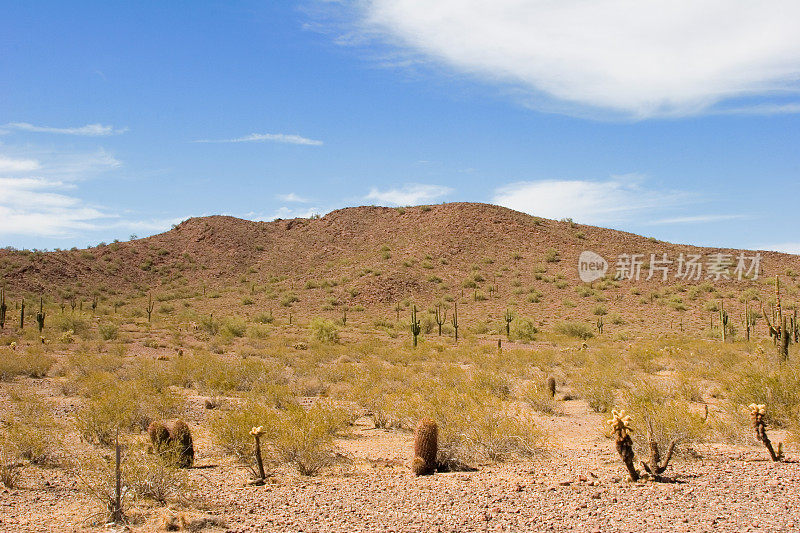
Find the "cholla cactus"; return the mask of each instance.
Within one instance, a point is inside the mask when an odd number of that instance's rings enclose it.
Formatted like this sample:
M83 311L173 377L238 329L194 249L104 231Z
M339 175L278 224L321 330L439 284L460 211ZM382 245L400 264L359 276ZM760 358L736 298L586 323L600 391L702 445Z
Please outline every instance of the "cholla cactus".
M777 462L784 460L782 443L778 443L777 453L774 449L771 442L766 433L766 423L764 419L766 415L766 406L763 404L757 404L753 403L748 406L750 410L750 417L752 426L756 433L757 439L763 443L767 449L772 460Z
M632 480L635 481L639 479L640 475L634 465L634 458L633 443L630 435L633 431L631 424L631 417L625 414L624 410L612 410L612 418L607 421L607 424L611 426L611 431L615 441L616 449L626 467Z
M263 484L266 477L264 469L262 455L261 456L260 438L264 433L264 429L262 425L257 427L253 427L250 431L249 434L254 437L255 443L255 456L258 469L259 479L255 480L257 484Z

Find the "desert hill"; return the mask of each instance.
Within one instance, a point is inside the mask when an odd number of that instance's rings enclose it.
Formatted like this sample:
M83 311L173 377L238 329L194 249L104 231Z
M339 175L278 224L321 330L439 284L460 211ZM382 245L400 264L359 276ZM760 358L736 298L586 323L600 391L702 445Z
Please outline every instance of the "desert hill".
M539 218L494 205L467 203L395 208L369 206L340 209L319 218L255 222L224 216L191 218L164 233L134 241L105 244L88 249L51 252L0 250L0 272L9 297L44 295L48 302L98 298L102 306L130 304L149 293L160 302L184 301L187 310L251 315L268 309L276 314L340 316L346 306L356 320L359 314L390 316L413 302L425 309L442 300L447 307L458 301L461 316L495 322L510 307L542 324L568 318L595 322L599 316L623 324L676 328L679 322L702 328L720 297L730 301L725 308L738 313L744 302L760 295L766 303L773 291L775 274L783 276L788 306L796 298L800 256L761 251L760 279L739 281L733 273L739 250L703 248L674 244L610 229ZM732 254L731 280L707 278L707 267L696 281L676 278L677 265L673 263L664 282L659 271L647 281L650 253L676 260L680 254L700 254L705 262L715 253ZM588 284L578 279L578 257L583 250L595 251L610 263L607 279ZM641 279L612 281L618 254L643 254ZM175 304L162 306L162 313L176 313Z

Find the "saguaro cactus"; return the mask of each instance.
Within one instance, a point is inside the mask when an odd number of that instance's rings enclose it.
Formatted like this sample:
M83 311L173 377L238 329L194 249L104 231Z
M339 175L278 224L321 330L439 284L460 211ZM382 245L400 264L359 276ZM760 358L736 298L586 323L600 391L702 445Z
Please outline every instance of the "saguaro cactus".
M457 302L454 302L453 313L451 318L453 327L454 329L455 341L457 344L458 340L458 328L459 326L458 321Z
M4 328L6 316L7 306L5 302L5 293L4 288L0 288L0 331Z
M507 309L505 313L504 318L506 324L506 328L507 338L511 339L510 338L510 325L514 318L514 316L511 310Z
M36 318L38 325L39 333L41 334L43 330L45 322L46 314L43 309L43 299L44 298L40 297L40 308L36 316Z
M146 309L147 314L148 318L148 322L151 322L151 317L154 306L152 298L152 294L148 293L148 303Z
M442 327L446 318L447 313L446 308L442 315L441 304L437 304L435 314L435 320L438 326L438 335L441 336L442 334Z
M417 318L417 310L415 304L412 308L411 318L411 322L410 326L413 337L413 346L416 347L418 343L418 335L420 334L421 330L420 322Z
M556 389L556 381L554 377L550 376L547 380L546 383L546 387L551 398L555 397Z
M24 320L25 304L24 297L21 302L20 309L20 329L24 329Z
M428 475L434 473L437 467L438 439L438 427L436 422L429 418L423 418L419 422L415 431L414 452L414 458L412 462L412 470L417 475Z

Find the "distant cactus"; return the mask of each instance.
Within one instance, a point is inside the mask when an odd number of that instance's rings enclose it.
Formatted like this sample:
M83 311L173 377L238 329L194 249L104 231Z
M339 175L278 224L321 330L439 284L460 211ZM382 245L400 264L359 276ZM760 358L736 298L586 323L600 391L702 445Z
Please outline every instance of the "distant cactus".
M420 321L417 318L417 310L415 304L412 308L411 321L411 330L413 337L413 346L416 347L418 343L418 337L421 331Z
M504 318L506 324L506 328L507 338L511 339L510 338L510 325L514 318L514 316L511 310L507 309L505 313Z
M148 323L151 322L151 317L154 306L152 298L152 296L149 292L148 297L148 303L146 309L147 314L148 318Z
M24 318L25 306L24 297L21 302L20 311L20 329L24 329Z
M4 328L6 316L7 306L5 302L5 292L4 288L0 288L0 331Z
M749 404L751 424L756 433L757 439L763 443L769 452L772 461L778 462L784 460L782 443L778 444L777 453L774 449L771 442L766 433L766 423L764 419L766 412L766 406L763 404Z
M154 450L158 453L164 453L172 451L176 453L176 462L179 467L188 468L192 466L194 461L194 451L193 442L190 430L188 426L183 420L178 419L173 421L165 421L157 420L152 422L148 427L148 431Z
M601 317L597 319L597 321L596 325L598 332L598 334L602 334L604 325L604 322L602 317Z
M38 325L39 333L41 334L43 330L45 322L46 314L43 309L43 299L44 298L40 297L40 308L36 316L36 318Z
M436 422L429 418L424 418L420 420L415 431L414 454L414 458L412 462L412 470L417 475L428 475L434 473L437 467L438 439L438 427Z
M94 296L92 302L91 306L93 315L95 314L98 304L98 300L97 296Z
M442 315L441 304L437 304L435 314L435 320L438 326L438 335L441 336L442 334L442 327L446 318L447 313L446 308Z
M546 387L552 399L555 396L556 390L556 382L555 378L551 376L547 379L546 383Z
M455 342L458 343L458 327L459 329L458 319L457 304L458 303L454 302L453 313L451 318L453 327L454 328Z

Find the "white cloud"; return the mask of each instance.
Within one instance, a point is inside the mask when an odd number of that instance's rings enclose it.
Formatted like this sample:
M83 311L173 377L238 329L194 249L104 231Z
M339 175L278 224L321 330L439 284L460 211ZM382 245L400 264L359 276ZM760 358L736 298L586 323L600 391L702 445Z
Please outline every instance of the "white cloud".
M280 194L276 195L276 198L282 201L287 202L303 203L307 203L311 200L300 196L294 193L289 193L287 194Z
M315 215L324 215L327 211L317 207L303 208L294 208L283 206L272 212L267 214L249 213L245 215L246 218L258 221L272 221L278 219L309 218Z
M0 173L8 173L27 172L36 170L40 168L40 165L38 161L31 159L16 159L0 155Z
M126 132L128 128L120 128L116 129L112 126L103 125L98 123L77 127L70 127L62 128L43 126L38 126L28 123L21 122L17 123L8 123L0 127L7 129L29 132L50 133L83 136L106 136L120 134Z
M748 218L748 215L725 214L720 215L705 215L683 216L659 219L648 223L652 225L689 224L706 223L717 222Z
M493 203L538 216L551 219L572 218L577 222L589 224L604 224L620 222L648 210L653 211L673 207L689 199L690 195L674 191L652 190L643 186L641 176L636 175L615 176L606 181L556 180L527 181L512 183L496 190L493 199Z
M232 139L212 140L207 139L193 141L197 143L231 143L254 142L273 142L291 144L315 146L323 145L322 141L308 138L293 134L274 134L266 133L264 134L254 133L249 135Z
M383 191L373 188L365 198L368 200L374 200L384 204L399 206L417 205L435 200L452 192L454 190L444 186L427 184L409 183L399 188L395 188Z
M800 255L800 242L787 242L783 243L760 245L756 246L751 249L764 250L768 250L791 254Z
M0 219L4 221L0 228L0 235L13 235L59 237L72 235L75 231L95 229L98 221L111 216L73 196L66 195L59 191L68 187L65 183L38 178L26 178L0 178L0 187L3 191L0 201Z
M728 99L798 92L800 75L800 4L794 0L764 0L760 2L732 2L728 0L652 0L641 2L626 0L436 0L365 0L357 4L360 8L359 30L364 34L378 34L404 52L406 57L427 59L488 81L509 84L521 90L528 104L539 108L576 113L603 110L634 117L696 115ZM796 112L796 105L766 107L767 112Z

